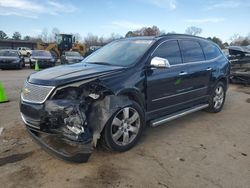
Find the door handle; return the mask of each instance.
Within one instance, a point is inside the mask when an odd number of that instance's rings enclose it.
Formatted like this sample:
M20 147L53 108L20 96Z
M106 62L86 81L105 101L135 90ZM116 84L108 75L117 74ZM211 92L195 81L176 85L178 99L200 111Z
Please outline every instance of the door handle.
M209 67L205 70L208 71L213 70L211 69L213 68Z
M189 74L188 73L183 71L178 74L181 76Z

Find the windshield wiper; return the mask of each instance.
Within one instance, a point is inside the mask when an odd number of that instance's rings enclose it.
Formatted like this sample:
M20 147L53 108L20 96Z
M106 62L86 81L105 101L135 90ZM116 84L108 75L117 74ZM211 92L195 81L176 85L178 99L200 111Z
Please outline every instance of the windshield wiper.
M105 62L86 62L84 63L95 64L108 65L112 65L112 64Z

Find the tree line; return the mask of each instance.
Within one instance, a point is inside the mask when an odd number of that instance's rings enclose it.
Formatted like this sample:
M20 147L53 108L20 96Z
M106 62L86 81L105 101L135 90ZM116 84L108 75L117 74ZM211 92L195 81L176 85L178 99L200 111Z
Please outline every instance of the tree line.
M76 41L86 43L84 44L88 47L93 46L102 46L114 40L121 38L141 36L157 36L170 33L175 33L174 31L170 32L161 31L157 26L154 26L150 27L145 27L133 31L129 31L123 36L113 33L108 37L106 37L95 35L91 33L88 33L87 36L82 39L81 35L78 33L71 33L74 37ZM49 33L48 29L44 28L41 33L37 36L36 37L32 37L27 35L23 37L22 36L20 32L14 32L12 36L10 38L4 31L0 30L0 40L5 40L9 39L18 40L25 40L39 42L55 42L56 40L56 35L60 33L59 29L57 28L53 28ZM211 40L219 45L222 49L227 47L230 45L245 46L250 45L250 34L249 32L248 36L241 36L237 34L234 34L231 38L231 43L224 42L219 38L215 36L213 37L208 37L209 40ZM195 35L200 35L202 32L202 28L197 27L193 26L189 26L191 27L186 28L185 32L186 34Z

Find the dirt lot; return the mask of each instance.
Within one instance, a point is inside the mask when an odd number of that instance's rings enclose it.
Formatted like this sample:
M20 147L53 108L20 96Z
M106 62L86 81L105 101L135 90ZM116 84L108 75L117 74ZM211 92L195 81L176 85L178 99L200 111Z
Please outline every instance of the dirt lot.
M123 153L108 152L100 148L96 149L92 155L88 163L82 164L70 164L52 157L42 150L34 143L26 132L25 127L21 121L18 108L19 98L19 93L24 80L32 71L28 69L18 71L13 70L7 71L0 71L0 80L4 83L10 102L6 103L0 104L0 127L5 128L0 136L0 181L1 187L121 187L161 187L165 188L182 187L206 187L235 188L250 187L250 87L238 86L234 85L230 86L224 108L222 112L217 114L211 114L201 111L171 122L165 125L155 128L147 128L139 144L130 151Z

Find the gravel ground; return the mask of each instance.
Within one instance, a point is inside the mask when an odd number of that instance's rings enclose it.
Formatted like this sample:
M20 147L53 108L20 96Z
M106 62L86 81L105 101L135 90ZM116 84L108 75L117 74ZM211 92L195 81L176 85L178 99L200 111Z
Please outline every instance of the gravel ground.
M224 108L222 112L215 114L210 114L203 111L195 113L156 128L147 127L138 145L128 152L120 153L106 151L101 148L97 148L92 155L88 163L80 164L71 164L54 158L49 155L33 142L27 133L19 115L19 94L25 78L34 71L27 68L19 71L16 70L0 71L0 80L5 86L6 92L9 98L10 102L0 104L0 128L4 128L2 134L0 129L0 183L2 187L91 187L153 187L178 188L185 187L189 188L193 187L250 188L250 87L246 87L234 85L230 86Z

